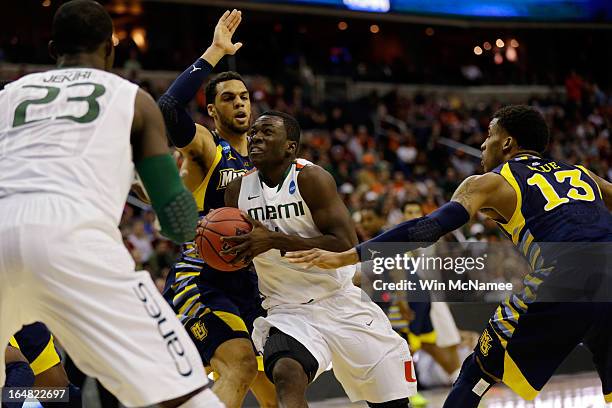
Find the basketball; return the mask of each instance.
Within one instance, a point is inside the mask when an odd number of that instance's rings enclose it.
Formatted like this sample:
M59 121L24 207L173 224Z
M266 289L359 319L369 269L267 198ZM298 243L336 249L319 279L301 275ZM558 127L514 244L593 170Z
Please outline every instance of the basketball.
M237 208L226 207L210 211L205 217L201 219L198 225L195 241L202 259L213 268L220 271L231 272L242 268L247 265L232 265L235 255L230 255L223 256L220 252L234 245L232 243L220 241L222 237L241 235L249 233L253 227L249 223L244 220Z

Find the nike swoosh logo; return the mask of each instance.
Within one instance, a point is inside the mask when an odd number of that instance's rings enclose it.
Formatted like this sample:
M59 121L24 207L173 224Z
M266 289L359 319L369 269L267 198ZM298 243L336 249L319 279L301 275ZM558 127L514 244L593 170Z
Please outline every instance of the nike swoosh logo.
M195 67L194 65L192 66L193 68L190 72L190 74L198 70L201 70L202 68Z
M247 199L250 200L254 199L259 197L259 195L255 196L248 196Z
M366 323L366 326L369 326L367 327L371 326L372 322L373 324L373 320L372 320L368 323Z

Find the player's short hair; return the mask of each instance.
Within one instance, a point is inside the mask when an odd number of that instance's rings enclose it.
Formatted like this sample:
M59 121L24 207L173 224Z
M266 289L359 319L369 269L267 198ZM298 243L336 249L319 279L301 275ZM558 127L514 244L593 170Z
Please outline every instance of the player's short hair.
M493 119L498 118L497 124L503 128L510 136L516 139L520 148L531 150L541 153L545 151L550 139L549 130L544 118L538 110L526 105L510 105L500 109L493 114Z
M102 5L92 0L72 0L59 7L53 19L52 28L52 35L58 55L73 54L84 52L91 52L95 50L106 41L111 39L113 31L113 25L111 17Z
M260 116L273 116L281 118L287 135L287 139L293 141L297 142L297 146L299 149L301 134L301 130L300 126L298 122L294 117L289 114L279 111L272 110L264 112Z
M214 104L217 93L217 85L220 83L232 80L238 80L242 82L246 88L246 83L240 74L234 71L227 71L219 74L214 77L210 80L206 86L205 90L206 104Z

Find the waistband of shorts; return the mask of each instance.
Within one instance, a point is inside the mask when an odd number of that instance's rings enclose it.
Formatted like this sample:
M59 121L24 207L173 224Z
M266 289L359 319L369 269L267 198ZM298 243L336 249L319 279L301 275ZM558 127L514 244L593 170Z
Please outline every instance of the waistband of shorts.
M271 310L278 307L278 308L289 307L287 308L296 307L301 307L305 305L315 305L323 303L327 301L333 301L336 297L344 295L349 293L359 288L354 285L350 280L349 282L333 291L326 293L323 297L314 298L304 302L298 303L276 302L276 298L274 297L265 298L263 303L267 305L263 307L267 310Z

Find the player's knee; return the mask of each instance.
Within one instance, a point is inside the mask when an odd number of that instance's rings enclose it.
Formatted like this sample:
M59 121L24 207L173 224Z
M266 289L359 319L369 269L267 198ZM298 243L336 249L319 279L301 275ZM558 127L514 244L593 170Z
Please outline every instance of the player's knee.
M235 371L238 371L242 374L239 374L242 379L250 384L255 378L257 374L258 370L258 366L256 358L253 352L249 353L243 353L236 357Z
M308 378L301 364L295 360L288 358L282 358L276 361L272 370L272 379L278 393L279 394L283 394L288 392L305 391L308 384Z
M246 383L250 385L255 378L258 370L257 361L249 342L249 347L237 347L229 352L215 353L215 356L212 361L214 370L222 377L230 378L234 381L242 383Z
M7 346L5 350L5 364L16 362L22 362L27 363L29 364L27 359L26 358L21 352L20 350L16 348L11 346Z
M409 408L410 406L409 399L407 398L401 398L403 399L398 399L384 402L380 403L375 403L367 402L368 406L371 408Z
M40 387L69 387L70 382L62 364L58 364L36 375L35 386Z
M265 372L269 379L275 384L277 391L280 389L276 379L283 381L284 385L288 384L285 378L288 375L301 386L305 387L315 378L318 371L319 365L318 361L306 347L290 336L274 328L270 329L270 335L264 347L264 364Z

